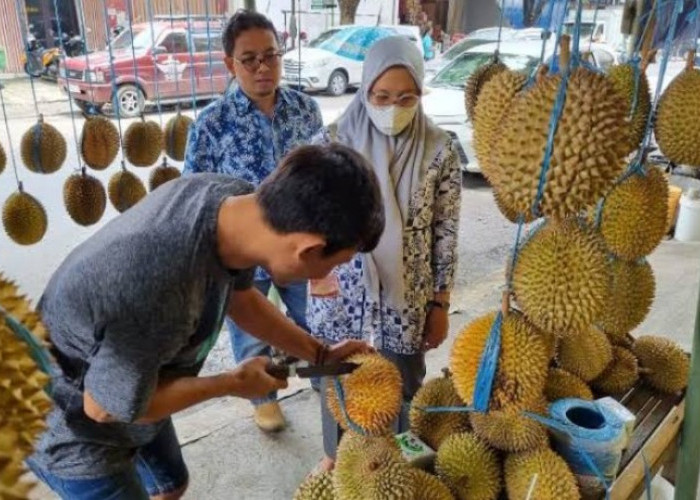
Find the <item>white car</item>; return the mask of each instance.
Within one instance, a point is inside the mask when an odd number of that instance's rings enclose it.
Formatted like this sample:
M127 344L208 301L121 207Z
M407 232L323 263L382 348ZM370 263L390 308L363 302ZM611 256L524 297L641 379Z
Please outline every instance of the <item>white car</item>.
M348 58L324 49L324 42L334 37L343 37L343 30L354 29L358 25L344 25L327 30L310 42L308 46L297 50L291 50L283 56L283 67L282 84L306 90L323 90L334 96L343 95L349 86L360 86L363 62ZM407 36L419 49L423 55L423 48L418 27L406 25L380 25L380 27L395 31L397 35Z
M464 103L464 89L467 78L476 70L490 61L498 44L492 43L471 48L458 56L449 64L424 84L425 91L422 100L423 109L432 120L456 139L461 160L463 172L480 172L472 143L472 124L467 119ZM510 69L531 74L538 66L543 43L534 41L501 42L499 52L499 59ZM600 44L592 44L590 49L594 65L605 70L617 61L615 54L611 49ZM545 62L552 58L554 43L550 41L545 48Z

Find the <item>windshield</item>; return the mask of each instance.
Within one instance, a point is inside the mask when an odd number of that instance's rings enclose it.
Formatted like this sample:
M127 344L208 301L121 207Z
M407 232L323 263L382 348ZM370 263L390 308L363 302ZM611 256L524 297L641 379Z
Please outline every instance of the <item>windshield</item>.
M460 41L455 44L441 56L445 61L451 61L459 55L469 49L476 46L488 43L492 43L490 41L481 39L465 39Z
M337 33L340 29L333 29L322 33L316 38L310 42L307 47L316 48L325 41L330 38Z
M594 23L581 23L580 28L580 38L589 38L593 32L594 28ZM572 36L574 31L575 23L566 23L563 30L565 34Z
M150 29L146 27L134 27L133 31L136 35L133 39L133 45L135 50L141 50L149 48L151 45L152 38ZM131 49L132 41L131 31L127 29L112 40L112 50Z
M433 86L458 88L463 89L466 85L466 80L479 68L492 60L494 54L488 53L463 53L455 59L432 79L429 85ZM499 58L508 68L515 71L519 71L529 74L534 70L538 63L538 59L527 55L500 54Z

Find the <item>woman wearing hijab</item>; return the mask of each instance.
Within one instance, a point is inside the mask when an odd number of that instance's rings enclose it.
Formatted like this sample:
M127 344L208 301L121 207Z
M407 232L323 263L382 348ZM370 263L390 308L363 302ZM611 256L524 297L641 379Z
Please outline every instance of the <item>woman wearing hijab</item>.
M457 253L461 181L458 156L449 136L430 121L423 111L420 103L424 70L422 57L418 49L406 37L389 37L376 42L366 54L361 87L345 112L316 138L317 143L338 142L353 148L370 160L380 181L385 208L386 226L378 247L371 254L359 254L349 263L338 267L326 279L312 285L307 319L312 333L331 344L349 338L368 340L384 356L396 364L402 374L404 409L395 430L402 432L408 428L407 409L411 399L422 383L425 373L425 351L438 347L447 336L449 298L453 284ZM318 469L328 469L333 466L340 430L328 412L323 398L324 459Z

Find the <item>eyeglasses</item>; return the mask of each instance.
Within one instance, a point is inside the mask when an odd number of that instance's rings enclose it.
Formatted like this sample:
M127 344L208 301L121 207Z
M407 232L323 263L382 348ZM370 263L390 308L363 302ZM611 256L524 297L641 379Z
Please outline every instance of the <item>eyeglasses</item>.
M393 95L386 92L370 92L370 98L373 104L381 107L388 106L395 103L400 107L411 107L417 104L421 96L413 93L406 93L398 95Z
M243 65L248 71L253 72L257 71L262 63L269 68L274 68L278 66L283 53L279 51L276 52L270 52L262 54L247 56L242 59L232 58L237 62Z

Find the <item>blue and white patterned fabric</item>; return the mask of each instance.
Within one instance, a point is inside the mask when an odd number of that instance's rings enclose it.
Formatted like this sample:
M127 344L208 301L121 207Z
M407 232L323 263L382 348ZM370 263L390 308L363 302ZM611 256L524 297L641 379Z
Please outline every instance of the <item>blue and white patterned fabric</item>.
M322 118L317 102L300 92L285 88L278 88L275 108L272 119L262 113L236 84L223 96L205 108L199 115L196 122L190 129L184 168L184 174L211 172L226 174L249 182L257 186L274 170L284 156L297 146L308 144L310 140L322 127ZM255 279L259 280L269 278L265 272L258 268Z

